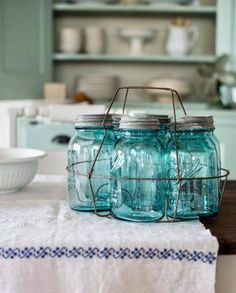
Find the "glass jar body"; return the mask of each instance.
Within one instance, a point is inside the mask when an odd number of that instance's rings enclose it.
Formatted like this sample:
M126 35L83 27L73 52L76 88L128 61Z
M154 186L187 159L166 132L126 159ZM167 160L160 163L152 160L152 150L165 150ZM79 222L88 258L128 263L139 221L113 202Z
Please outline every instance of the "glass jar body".
M209 135L215 147L217 155L218 169L218 175L221 175L221 157L220 144L218 139L214 133L214 129L210 129L212 130L209 130Z
M113 135L116 142L118 142L118 141L121 137L122 133L119 129L115 128L117 129L113 129Z
M164 214L164 210L162 188L162 182L159 180L145 180L145 178L160 178L162 175L162 168L163 152L161 144L157 138L157 131L146 130L140 130L123 130L121 137L115 148L113 153L112 176L114 177L112 189L111 202L111 208L114 216L121 219L133 221L151 221L160 220ZM136 178L141 180L131 180Z
M169 180L167 184L167 212L168 216L183 219L191 219L208 216L211 216L218 213L219 207L219 178L210 178L213 177L218 176L218 160L216 148L211 138L210 131L208 130L198 130L190 131L176 131L176 140L178 152L178 164L181 178L189 178L185 180L183 179L179 184L177 180ZM172 138L167 148L165 163L168 167L167 172L167 178L177 178L177 168L176 147L174 137L174 133L172 133Z
M171 138L171 134L170 129L168 124L160 124L160 131L158 133L158 137L159 137L161 142L163 146L163 148L167 148L166 147L168 144Z
M69 144L68 153L68 165L73 172L69 172L68 177L68 184L69 202L71 209L79 211L90 211L94 210L94 204L91 187L92 186L96 204L96 210L110 210L110 188L111 182L109 178L111 169L111 160L114 143L113 137L111 129L107 129L107 133L101 150L97 159L91 180L91 185L87 174L90 171L103 139L105 131L102 127L86 127L77 129ZM102 176L107 178L94 178L93 176Z

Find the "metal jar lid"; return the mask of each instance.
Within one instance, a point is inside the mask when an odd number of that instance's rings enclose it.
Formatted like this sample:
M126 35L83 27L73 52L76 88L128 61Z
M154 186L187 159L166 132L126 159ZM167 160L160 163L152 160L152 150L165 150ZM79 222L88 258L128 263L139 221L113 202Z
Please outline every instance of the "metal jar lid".
M210 129L214 129L214 123L213 116L211 115L207 115L189 116L187 115L177 119L176 124L176 129L179 130L193 130ZM174 121L172 120L171 126L174 127Z
M125 115L119 114L112 114L112 118L113 126L114 129L118 129L119 127L120 122L121 118Z
M159 124L163 125L164 124L169 124L171 120L169 116L167 115L154 114L140 113L134 113L134 114L130 116L134 117L138 117L141 118L146 117L152 119L152 118L157 119L158 119L159 123Z
M169 125L171 121L171 118L167 115L158 115L158 119L160 124L163 125Z
M112 117L110 114L106 116L106 114L81 114L76 117L75 128L86 127L100 127L103 125L103 121L105 117L106 117L105 126L112 126Z
M121 116L119 127L121 129L147 129L158 130L159 128L159 120L156 118L145 117L129 116L123 116L122 118Z

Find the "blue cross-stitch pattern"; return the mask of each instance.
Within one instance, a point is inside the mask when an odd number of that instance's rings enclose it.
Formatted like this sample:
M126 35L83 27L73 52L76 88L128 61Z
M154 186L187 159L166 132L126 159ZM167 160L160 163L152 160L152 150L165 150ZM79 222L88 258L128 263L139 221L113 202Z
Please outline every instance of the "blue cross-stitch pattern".
M206 263L211 264L216 261L216 254L212 252L204 253L200 251L195 251L167 249L160 250L156 248L151 248L147 249L141 248L136 248L132 249L128 248L117 248L119 249L103 247L105 248L90 247L86 248L80 247L66 248L68 247L54 247L56 248L47 247L33 248L35 247L15 248L4 248L0 247L0 258L7 259L31 259L60 258L64 257L69 258L74 258L93 259L91 258L108 259L110 258L115 259L171 259L177 261L189 261Z

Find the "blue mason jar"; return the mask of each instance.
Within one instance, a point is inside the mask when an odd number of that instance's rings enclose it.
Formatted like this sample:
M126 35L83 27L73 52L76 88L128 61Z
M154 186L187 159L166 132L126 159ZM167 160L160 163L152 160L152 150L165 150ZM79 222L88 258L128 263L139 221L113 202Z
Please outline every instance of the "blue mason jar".
M192 121L200 121L203 127L205 127L206 131L208 131L208 134L211 139L213 144L214 144L216 153L217 155L217 166L219 176L221 173L221 154L219 141L216 135L215 136L215 131L214 120L212 115L206 115L190 116L188 115L187 117L183 117L179 120L186 120L186 118L189 123Z
M162 189L162 182L154 179L162 177L163 159L163 151L157 134L159 129L158 120L156 119L133 117L121 117L119 129L122 133L121 137L116 145L113 156L112 173L114 179L111 198L111 207L112 213L115 217L126 220L142 222L160 220L164 214L164 207ZM154 180L145 180L145 178L149 178ZM134 178L139 179L141 180L131 180Z
M211 115L207 116L201 116L206 118L203 119L207 119L212 127L211 129L209 126L209 134L213 143L215 146L216 151L217 155L218 172L218 175L221 175L221 155L220 144L218 139L214 132L215 129L214 124L213 116L209 116Z
M169 116L167 115L154 114L142 113L134 113L133 116L136 117L142 118L145 117L151 119L158 119L159 123L158 139L160 140L163 146L163 148L166 148L171 136L170 129L170 122L171 120Z
M220 180L217 178L211 178L219 175L220 161L220 156L218 147L215 140L213 118L209 116L185 116L176 121L176 145L175 146L174 131L174 123L172 126L172 139L168 145L165 157L165 162L168 167L166 175L170 178L177 178L177 165L176 146L178 150L178 163L180 175L183 179L179 184L177 180L168 180L167 212L168 216L183 219L192 219L202 217L211 216L217 214L219 209L219 200ZM180 187L180 193L178 191Z
M96 208L98 211L110 209L110 190L111 182L109 178L110 177L112 153L114 146L114 139L112 131L112 119L110 115L108 115L105 123L106 135L102 148L95 164L93 176L101 176L107 178L101 178L91 177L91 185L88 176L85 175L90 171L99 149L105 133L104 127L102 125L105 115L95 114L97 115L78 115L75 126L75 133L70 141L68 151L68 183L69 205L73 210L82 211L94 211L94 204L91 187L92 186L96 204Z

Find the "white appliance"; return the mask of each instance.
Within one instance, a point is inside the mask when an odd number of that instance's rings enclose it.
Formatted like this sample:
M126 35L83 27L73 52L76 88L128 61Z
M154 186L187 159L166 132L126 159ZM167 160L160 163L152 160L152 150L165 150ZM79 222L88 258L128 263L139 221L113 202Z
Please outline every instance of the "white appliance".
M103 113L105 109L104 105L80 105L41 105L36 107L31 105L26 107L13 108L9 109L10 133L10 147L33 148L40 149L47 152L48 156L43 159L39 162L39 173L44 174L55 174L66 175L67 173L66 169L67 163L67 150L69 141L74 132L74 125L76 114Z

